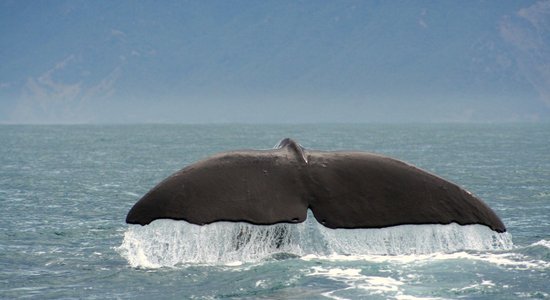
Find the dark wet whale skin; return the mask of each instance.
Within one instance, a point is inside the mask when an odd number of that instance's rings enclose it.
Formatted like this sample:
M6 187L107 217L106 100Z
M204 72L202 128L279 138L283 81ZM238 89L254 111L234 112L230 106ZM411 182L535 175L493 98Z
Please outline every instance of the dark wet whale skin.
M303 222L307 215L307 209L311 209L318 222L329 228L378 228L407 224L483 224L498 232L505 232L506 228L497 215L481 200L455 184L401 161L384 156L363 152L336 152L307 150L293 140L284 138L274 150L245 150L224 152L190 165L168 177L152 189L131 208L126 219L126 223L146 225L157 219L170 219L181 220L200 225L221 221L247 222L259 225Z

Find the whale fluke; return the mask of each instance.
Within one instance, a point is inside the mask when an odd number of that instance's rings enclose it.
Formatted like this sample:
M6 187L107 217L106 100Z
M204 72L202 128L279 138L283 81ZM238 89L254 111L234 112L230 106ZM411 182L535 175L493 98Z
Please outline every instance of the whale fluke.
M130 210L126 219L126 223L146 225L157 219L185 220L190 223L201 225L219 221L246 222L259 225L266 225L278 223L296 223L305 221L309 208L318 222L329 228L377 228L407 224L483 224L498 232L505 232L506 228L497 215L482 201L467 191L452 183L437 176L396 159L364 152L344 152L314 151L306 149L291 139L285 139L273 150L247 150L224 152L190 165L168 177L143 196Z

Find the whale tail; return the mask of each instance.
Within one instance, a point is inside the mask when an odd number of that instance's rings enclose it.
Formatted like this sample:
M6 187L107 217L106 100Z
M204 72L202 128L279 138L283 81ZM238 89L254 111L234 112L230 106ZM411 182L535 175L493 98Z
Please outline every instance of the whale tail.
M364 152L336 152L307 150L292 139L283 139L274 150L248 150L225 152L190 165L172 175L157 185L135 204L127 215L126 223L146 225L156 219L169 218L201 225L219 221L246 222L261 225L304 222L309 208L318 222L329 228L377 228L407 224L483 224L498 232L506 231L504 224L485 203L469 192L450 182L430 173L398 160L383 156Z

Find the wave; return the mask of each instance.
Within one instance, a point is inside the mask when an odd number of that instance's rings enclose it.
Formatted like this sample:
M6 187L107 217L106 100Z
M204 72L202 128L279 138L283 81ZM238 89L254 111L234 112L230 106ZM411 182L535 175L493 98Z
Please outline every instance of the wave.
M532 246L539 246L544 247L548 249L550 249L550 241L548 240L543 240L545 239L541 240L532 244Z
M482 225L470 225L462 226L457 224L441 225L403 225L377 229L330 229L318 224L311 215L305 222L298 224L280 224L261 226L237 222L218 222L201 226L188 223L184 221L164 220L157 220L145 226L130 225L124 234L123 242L116 250L134 267L154 268L175 266L183 264L219 264L232 265L259 261L270 258L295 256L308 258L312 256L325 257L354 257L364 255L394 256L399 255L424 255L434 253L451 253L467 250L485 251L490 250L508 250L514 248L510 233L497 233Z
M515 246L511 249L503 251L462 251L451 253L438 253L403 255L352 255L348 256L335 254L325 256L312 254L301 257L302 261L308 262L309 269L306 276L320 277L343 283L342 287L323 293L325 297L333 299L345 299L351 289L360 294L365 298L375 297L389 299L442 299L455 298L465 295L479 294L508 295L512 294L517 297L538 298L548 297L548 293L536 288L528 292L514 290L514 284L502 283L511 280L520 286L526 283L516 277L523 271L536 277L550 269L550 242L544 239L526 246L520 247ZM429 298L417 294L411 287L420 284L424 285L423 278L429 277L435 272L439 275L442 268L455 268L466 277L457 276L457 281L446 291L431 294ZM489 275L494 271L513 274L513 278L499 277L498 281ZM471 276L470 269L473 265L477 276ZM527 286L537 286L531 280ZM438 294L444 298L432 297Z

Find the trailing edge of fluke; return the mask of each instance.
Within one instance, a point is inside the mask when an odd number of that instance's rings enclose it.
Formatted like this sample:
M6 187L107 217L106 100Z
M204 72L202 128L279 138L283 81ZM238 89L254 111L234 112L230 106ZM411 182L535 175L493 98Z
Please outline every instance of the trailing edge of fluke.
M291 139L285 139L273 150L247 150L224 152L187 166L161 182L140 199L130 210L126 219L126 223L146 225L157 219L184 220L193 224L203 225L219 221L246 222L259 225L266 225L278 223L297 223L305 221L309 208L318 222L329 228L377 228L407 224L483 224L498 232L505 232L506 228L497 215L482 201L467 191L448 181L401 161L384 156L363 152L343 152L315 151L306 149Z

